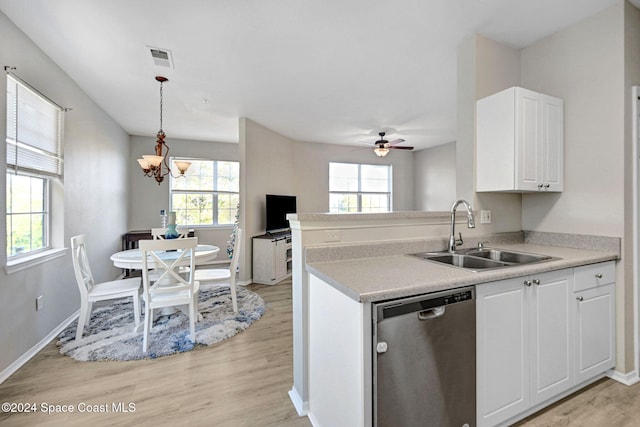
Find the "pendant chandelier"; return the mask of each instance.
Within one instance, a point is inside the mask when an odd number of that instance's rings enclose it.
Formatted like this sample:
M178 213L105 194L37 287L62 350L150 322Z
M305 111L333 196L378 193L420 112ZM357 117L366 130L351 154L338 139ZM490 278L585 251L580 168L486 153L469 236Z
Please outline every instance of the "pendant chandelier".
M163 181L165 176L171 173L167 158L169 151L169 146L164 142L165 134L162 129L163 117L163 83L168 81L167 77L159 76L154 77L160 84L160 128L157 134L157 139L155 147L155 155L144 155L137 160L146 177L152 177L157 181L158 185ZM173 161L180 174L179 176L183 176L186 171L189 167L191 163L186 161Z

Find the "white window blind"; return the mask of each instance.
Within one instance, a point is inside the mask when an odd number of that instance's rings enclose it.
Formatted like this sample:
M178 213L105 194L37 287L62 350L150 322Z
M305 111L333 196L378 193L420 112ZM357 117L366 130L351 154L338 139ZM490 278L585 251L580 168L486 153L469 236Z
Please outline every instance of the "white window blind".
M62 132L62 108L49 101L24 83L7 74L7 170L11 170L53 177L61 177L63 160L61 148Z

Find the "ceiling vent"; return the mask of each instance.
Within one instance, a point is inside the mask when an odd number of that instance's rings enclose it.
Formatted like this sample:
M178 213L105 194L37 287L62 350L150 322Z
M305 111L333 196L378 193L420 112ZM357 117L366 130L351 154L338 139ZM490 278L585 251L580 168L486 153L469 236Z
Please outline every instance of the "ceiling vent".
M153 61L154 65L173 69L173 62L172 58L171 51L164 49L147 46L150 51Z

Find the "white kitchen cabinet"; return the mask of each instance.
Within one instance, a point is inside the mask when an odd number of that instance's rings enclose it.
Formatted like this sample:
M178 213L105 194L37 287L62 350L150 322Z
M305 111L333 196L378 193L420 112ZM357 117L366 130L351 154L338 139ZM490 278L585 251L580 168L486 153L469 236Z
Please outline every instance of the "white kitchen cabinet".
M573 283L573 271L569 269L536 275L532 278L531 319L531 349L532 353L531 364L531 376L532 404L540 403L568 389L574 384L573 373L573 357L571 335L573 325L571 317L571 311L572 301L570 297Z
M573 270L567 269L527 277L520 277L476 286L477 322L477 390L478 426L495 425L510 419L527 410L531 407L569 389L573 384L571 333L572 326L570 297L573 287Z
M490 191L497 192L523 192L538 191L563 192L563 100L519 87L513 87L477 101L476 120L476 190L480 192Z
M477 376L477 398L478 426L493 425L517 415L527 409L530 401L529 372L530 343L529 336L530 323L528 290L523 284L523 279L517 278L476 286L476 304L477 334L476 338Z
M596 375L614 367L615 363L615 284L615 264L612 262L576 268L576 278L574 300L575 340L576 364L575 369L576 381L581 382L589 379Z
M291 234L257 236L253 238L253 282L263 284L275 284L290 276L292 268L291 241Z

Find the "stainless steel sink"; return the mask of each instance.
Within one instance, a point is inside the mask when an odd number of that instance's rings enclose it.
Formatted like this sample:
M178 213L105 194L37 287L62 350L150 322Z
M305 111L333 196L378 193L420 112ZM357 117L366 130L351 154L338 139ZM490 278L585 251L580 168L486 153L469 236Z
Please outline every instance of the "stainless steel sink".
M414 256L430 261L475 271L511 267L519 265L535 263L558 259L548 256L530 253L519 252L502 250L490 248L476 249L472 249L462 250L455 253L441 252L435 253L431 252L411 254Z
M442 255L429 256L424 258L432 261L452 265L458 267L470 269L482 269L502 267L508 265L503 262L482 258L459 254L440 254Z
M465 251L463 255L477 257L515 264L529 264L551 259L550 256L528 253L516 252L493 249L474 249L469 251Z

